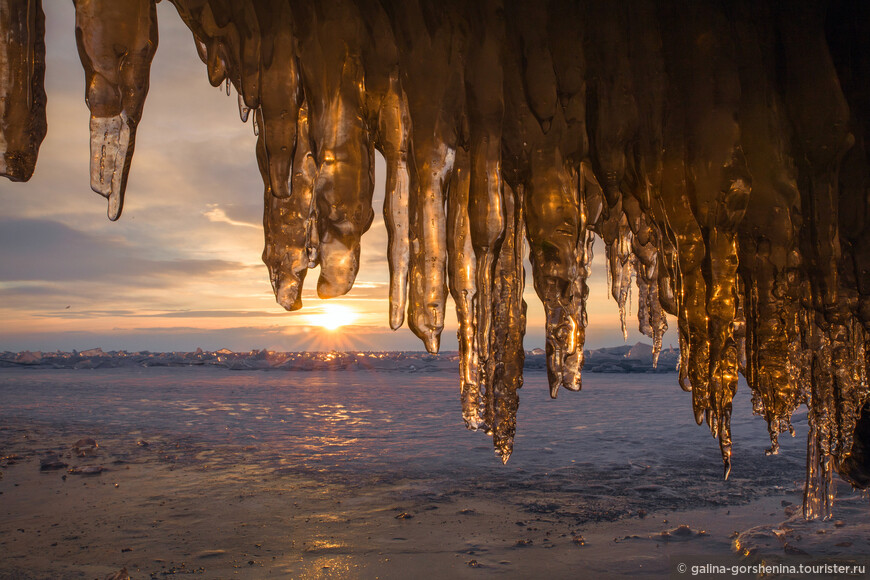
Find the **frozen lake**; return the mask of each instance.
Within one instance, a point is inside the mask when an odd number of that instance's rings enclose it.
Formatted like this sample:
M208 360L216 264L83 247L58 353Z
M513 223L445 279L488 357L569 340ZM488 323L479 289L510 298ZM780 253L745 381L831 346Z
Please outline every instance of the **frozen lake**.
M582 508L582 515L596 520L616 518L633 509L725 505L802 486L804 471L806 416L801 410L795 417L796 439L784 435L779 456L764 456L769 443L764 420L751 415L748 388L740 383L733 415L734 458L731 479L723 481L718 445L705 426L696 426L692 418L690 396L678 387L675 374L586 374L582 393L561 392L557 401L548 399L545 374L531 371L521 392L515 452L505 467L493 453L489 436L466 431L460 418L457 377L447 373L431 375L395 372L238 372L212 368L125 368L88 370L0 369L0 425L33 425L64 434L72 441L82 436L143 439L164 445L173 462L217 468L247 465L264 472L295 472L352 485L412 479L428 480L434 488L482 492L531 487L569 494Z
M550 400L543 371L526 372L520 405L515 451L506 467L494 453L488 436L466 431L461 420L457 377L452 372L344 371L235 371L214 367L135 367L88 370L22 368L0 369L0 485L4 518L0 518L0 576L23 580L104 578L125 567L133 579L191 572L206 578L382 578L576 577L579 569L594 577L667 577L687 556L736 560L738 552L752 558L851 557L870 553L866 500L845 490L835 509L837 520L804 522L799 512L804 474L806 413L795 415L796 438L783 437L780 455L764 456L769 443L764 421L751 415L749 390L741 383L733 409L734 456L731 477L724 482L717 440L691 419L690 394L679 389L675 374L585 374L583 391ZM74 443L89 436L100 442L94 453L80 454ZM40 461L50 454L68 467L41 471ZM84 466L102 470L98 475L75 475Z

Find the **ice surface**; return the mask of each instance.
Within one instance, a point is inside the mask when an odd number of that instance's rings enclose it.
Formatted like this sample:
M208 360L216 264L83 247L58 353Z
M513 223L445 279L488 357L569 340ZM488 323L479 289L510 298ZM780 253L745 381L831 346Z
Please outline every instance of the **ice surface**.
M361 361L384 364L383 358L338 355L327 365L301 372L232 371L212 365L189 367L128 367L92 369L0 368L1 419L5 425L49 426L75 434L69 441L88 435L101 442L111 434L144 439L173 456L180 465L203 462L219 469L239 460L263 470L301 471L330 481L345 480L364 486L369 480L425 480L439 487L446 481L466 482L483 489L518 489L530 495L537 486L548 492L587 495L586 517L611 519L626 510L737 504L760 495L794 490L802 475L801 442L789 437L780 456L765 457L766 433L763 423L752 417L747 389L737 395L742 404L734 413L734 428L741 435L734 446L745 460L736 464L730 481L723 481L715 463L703 460L717 445L694 426L691 416L669 417L684 393L672 388L673 374L594 374L587 379L583 397L570 397L555 406L549 399L545 369L527 373L525 403L519 411L521 425L514 454L506 467L486 461L492 454L475 433L463 434L453 392L456 361L444 373L415 372L411 388L407 372L366 369ZM392 353L394 362L417 363L422 369L440 364L427 354L408 355L405 360ZM645 400L645 410L629 423L620 420L622 409L636 400ZM798 414L795 423L802 436L806 429L806 413ZM207 361L216 353L201 353ZM341 365L347 372L334 372Z
M870 19L868 3L808 1L785 6L741 0L730 5L659 0L529 3L512 0L327 0L259 1L171 0L191 32L212 84L236 88L242 120L253 111L259 164L265 187L265 261L279 304L296 310L306 269L320 264L319 295L330 298L350 291L360 264L360 239L372 223L373 149L383 152L388 169L385 211L390 269L390 327L407 322L429 352L438 352L449 288L458 312L462 411L466 426L490 433L503 460L510 456L522 374L523 231L528 242L534 288L544 304L549 392L581 389L592 235L604 240L610 285L625 331L633 282L637 287L639 329L652 338L654 360L670 313L676 322L680 346L679 385L691 394L692 416L717 438L727 477L732 461L731 419L739 372L746 376L754 411L766 418L773 454L798 405L809 407L806 516L829 517L832 473L852 456L859 413L869 398L867 344L870 327L870 228L867 223L870 49L862 23ZM109 218L119 217L157 36L154 0L75 0L77 35L91 113L91 187L109 199ZM45 129L42 84L42 18L38 1L2 0L0 54L0 169L13 180L28 179Z

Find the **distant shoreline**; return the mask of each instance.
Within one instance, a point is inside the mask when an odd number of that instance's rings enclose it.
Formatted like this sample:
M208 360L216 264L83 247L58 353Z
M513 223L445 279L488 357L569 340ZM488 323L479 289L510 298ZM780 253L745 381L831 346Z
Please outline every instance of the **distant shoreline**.
M274 370L297 371L338 370L352 371L363 370L413 372L454 372L458 370L459 354L455 350L433 355L422 351L284 352L257 350L237 353L224 348L216 351L168 352L151 352L103 351L100 347L83 351L61 352L5 352L0 355L0 368L94 369L140 367L188 367L205 366L235 370ZM622 373L675 372L680 352L674 348L663 349L659 355L657 365L653 365L653 350L650 344L637 344L586 350L583 370L587 372ZM546 354L543 349L534 349L525 353L525 371L546 371Z

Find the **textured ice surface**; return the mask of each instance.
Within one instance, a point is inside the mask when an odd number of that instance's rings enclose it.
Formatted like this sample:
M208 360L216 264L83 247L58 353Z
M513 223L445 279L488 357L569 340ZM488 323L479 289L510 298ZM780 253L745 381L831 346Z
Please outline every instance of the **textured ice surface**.
M594 374L587 377L583 398L571 397L557 403L548 397L545 372L526 373L528 393L520 410L515 450L507 467L490 461L492 450L475 434L462 432L452 373L345 372L319 371L300 373L231 371L215 368L136 368L95 369L0 369L0 418L4 425L21 424L66 432L70 441L85 435L101 438L141 432L137 437L165 447L179 464L208 464L213 468L230 467L240 460L263 471L288 470L314 474L328 482L340 480L362 487L370 481L428 480L437 493L468 486L492 492L508 488L563 494L581 494L569 503L581 505L583 520L614 519L630 510L739 504L758 496L793 491L803 475L802 441L788 437L779 456L765 456L766 428L752 416L745 389L737 395L742 404L735 409L736 451L741 457L728 481L723 481L716 462L710 459L716 443L695 427L691 416L676 416L669 411L679 403L683 393L673 385L673 374ZM623 409L642 399L644 407L630 422L622 421ZM806 413L799 413L795 422L801 436L806 432Z
M718 439L726 478L731 468L733 400L742 371L752 392L752 409L767 421L772 453L800 403L809 409L806 515L828 517L833 470L848 471L854 483L870 473L870 465L854 461L856 422L869 396L866 347L870 325L869 137L870 133L870 41L863 24L870 19L868 2L805 0L788 4L740 0L729 4L667 0L526 3L512 0L257 0L171 0L192 34L211 83L236 89L242 120L253 110L259 165L265 187L265 260L279 304L296 310L306 269L320 264L319 296L332 298L350 291L360 264L360 239L372 223L373 153L378 148L388 162L386 217L391 275L389 322L396 329L406 320L429 352L438 352L449 289L458 313L462 412L467 427L487 432L504 461L510 456L523 363L523 245L529 243L534 287L545 308L549 392L581 389L591 236L604 239L610 287L625 327L633 280L637 286L639 330L652 338L654 359L670 314L680 336L680 386L691 393L692 416ZM109 198L109 218L118 219L158 34L154 0L75 0L77 37L92 118L92 187ZM42 89L42 19L39 0L3 0L0 87L3 171L11 179L28 179L45 129Z

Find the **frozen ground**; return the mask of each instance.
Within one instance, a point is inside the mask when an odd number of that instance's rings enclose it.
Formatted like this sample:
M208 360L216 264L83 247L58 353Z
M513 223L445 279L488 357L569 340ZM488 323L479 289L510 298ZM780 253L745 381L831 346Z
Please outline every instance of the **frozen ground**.
M549 400L543 374L531 373L521 393L516 450L506 467L494 456L488 436L465 431L460 418L457 378L445 374L434 376L388 372L240 373L208 368L150 369L134 368L67 371L4 370L0 375L1 421L10 424L33 424L77 434L119 437L135 431L143 438L172 441L178 463L193 463L206 459L214 467L245 462L267 472L277 469L364 483L371 479L422 478L494 488L525 485L561 489L603 502L602 511L590 510L590 517L618 516L620 504L683 506L730 502L796 486L803 478L804 440L785 437L781 455L766 458L763 450L769 445L763 420L750 414L747 390L743 384L734 405L734 471L724 483L716 441L692 420L689 395L678 388L675 375L589 375L580 394L563 391L557 400ZM798 432L805 435L805 413L795 421Z
M313 574L326 576L399 577L413 568L463 575L526 574L543 557L557 577L568 576L572 566L588 564L595 543L596 565L609 574L667 574L669 557L680 552L730 554L735 533L759 526L769 532L799 505L804 469L805 412L795 416L796 438L783 437L781 454L768 458L765 422L751 415L747 389L742 383L734 405L734 465L730 479L724 482L716 440L691 420L690 395L679 390L674 374L589 374L580 393L563 392L555 402L548 398L544 373L529 372L522 390L515 452L507 466L502 466L485 434L466 432L460 418L457 379L449 373L358 372L233 372L219 368L135 368L84 370L0 369L0 446L5 523L0 523L0 544L12 557L0 562L0 572L71 577L79 570L102 572L127 566L134 578L199 569L207 577ZM687 544L661 541L661 533L682 523L706 532ZM744 545L783 551L783 535L762 532L745 538ZM92 456L78 457L69 448L81 437L93 437L101 445ZM39 461L48 453L57 453L68 468L40 473ZM105 468L97 476L65 475L66 469L90 465ZM845 552L870 553L867 536L844 526L862 538ZM842 509L866 520L866 501ZM168 508L191 513L190 519L157 516ZM101 524L117 520L119 533L109 536ZM80 531L59 536L51 532L65 527ZM832 551L829 544L814 548L820 556Z

